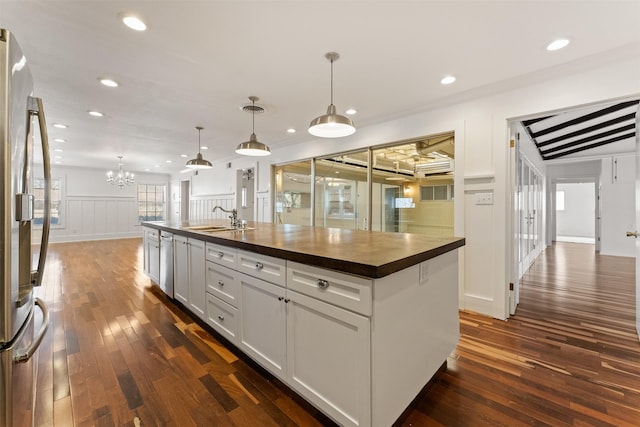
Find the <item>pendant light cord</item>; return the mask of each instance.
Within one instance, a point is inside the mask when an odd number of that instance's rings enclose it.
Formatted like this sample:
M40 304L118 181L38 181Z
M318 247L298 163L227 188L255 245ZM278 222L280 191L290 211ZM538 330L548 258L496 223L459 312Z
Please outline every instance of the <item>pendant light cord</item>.
M252 134L255 134L255 99L252 99Z
M330 90L331 93L330 98L330 104L333 105L333 61L334 63L333 59L331 59L330 64L331 71L330 76L331 74L330 83Z

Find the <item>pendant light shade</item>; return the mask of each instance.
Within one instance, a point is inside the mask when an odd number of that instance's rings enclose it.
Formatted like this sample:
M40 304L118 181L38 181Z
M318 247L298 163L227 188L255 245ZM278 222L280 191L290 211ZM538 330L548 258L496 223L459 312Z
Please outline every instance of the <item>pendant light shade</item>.
M200 133L203 127L199 126L195 126L198 131L198 152L196 158L190 160L186 163L186 167L190 169L208 169L212 168L212 164L210 162L203 158L200 152Z
M339 59L339 54L335 52L330 52L325 54L325 58L331 62L331 101L326 114L320 116L311 121L308 131L314 136L326 138L334 138L348 136L356 132L356 130L352 120L345 116L337 114L335 105L333 103L333 62Z
M261 142L258 141L255 132L255 113L256 109L255 105L255 101L259 100L259 98L255 96L250 96L249 98L252 102L252 133L248 141L243 142L238 145L235 151L239 154L243 155L252 156L266 156L271 154L269 147Z

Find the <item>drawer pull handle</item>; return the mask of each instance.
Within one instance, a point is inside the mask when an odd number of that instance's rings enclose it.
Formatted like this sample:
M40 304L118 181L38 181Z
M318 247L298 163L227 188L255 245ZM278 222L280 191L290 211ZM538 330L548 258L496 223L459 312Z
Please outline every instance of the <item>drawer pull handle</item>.
M324 289L328 288L329 284L330 283L326 280L322 279L317 279L317 286L320 288Z
M218 252L218 258L222 258L224 257L224 253L222 252Z
M219 315L217 316L220 321L224 321L224 317L225 316Z
M262 270L264 267L264 265L260 262L256 262L255 267L258 270Z
M279 297L278 298L279 301L283 301L284 299L285 298L281 296Z
M219 286L224 286L224 282L221 280L218 281Z

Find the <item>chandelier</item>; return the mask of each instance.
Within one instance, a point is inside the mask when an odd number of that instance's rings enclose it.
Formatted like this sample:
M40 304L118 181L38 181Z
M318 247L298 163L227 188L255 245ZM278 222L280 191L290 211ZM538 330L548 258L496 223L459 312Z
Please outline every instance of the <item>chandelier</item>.
M112 185L116 185L120 188L130 185L135 183L135 175L132 173L123 171L123 165L122 160L123 156L118 156L119 160L118 167L118 171L115 175L113 171L107 171L107 177L106 181Z

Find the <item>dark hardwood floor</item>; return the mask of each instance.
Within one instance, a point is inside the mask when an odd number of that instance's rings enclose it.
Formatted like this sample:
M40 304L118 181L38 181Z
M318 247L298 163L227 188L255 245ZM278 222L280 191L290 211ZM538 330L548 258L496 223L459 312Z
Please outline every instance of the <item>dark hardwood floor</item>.
M50 245L45 281L38 294L50 305L52 325L38 355L36 426L309 426L332 425L329 421L270 375L230 349L159 292L142 272L142 239L122 240L57 244ZM543 253L523 279L520 303L516 316L505 322L470 313L461 313L461 335L459 345L449 359L447 369L440 372L397 422L397 426L640 426L640 347L635 329L635 267L633 258L597 256L590 245L559 243Z

